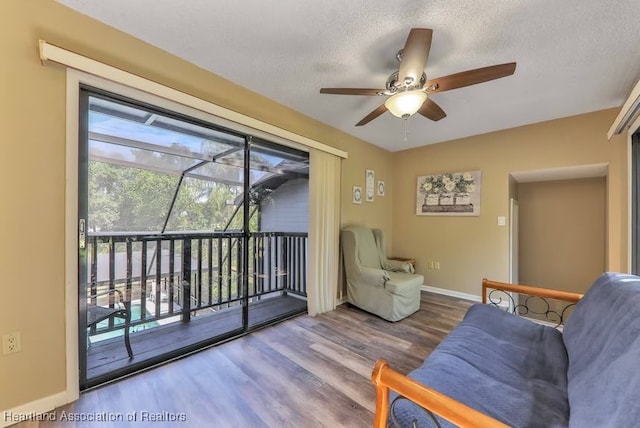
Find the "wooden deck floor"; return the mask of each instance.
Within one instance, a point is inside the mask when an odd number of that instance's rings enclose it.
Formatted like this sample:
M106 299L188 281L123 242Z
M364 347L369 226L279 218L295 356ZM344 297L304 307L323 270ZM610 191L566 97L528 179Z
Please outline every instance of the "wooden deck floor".
M179 321L130 334L131 345L134 353L134 358L129 360L122 336L92 344L88 351L87 360L87 378L93 380L90 384L99 383L103 379L114 374L118 376L132 370L138 370L148 365L157 363L159 356L163 354L178 355L181 351L195 349L201 346L242 333L242 314L240 305L193 318L189 323ZM283 318L303 312L306 308L306 301L301 299L289 296L281 296L249 303L249 328L257 327L274 318Z
M391 323L347 305L341 305L335 311L315 317L302 315L126 379L83 393L78 401L57 409L55 422L22 422L16 428L93 426L104 427L150 426L171 427L364 427L372 425L375 402L375 389L369 378L377 358L385 358L395 370L405 373L421 365L422 361L460 320L472 302L423 292L420 311L399 322ZM63 411L67 414L122 419L92 424L62 421ZM149 422L151 417L158 418L153 424Z

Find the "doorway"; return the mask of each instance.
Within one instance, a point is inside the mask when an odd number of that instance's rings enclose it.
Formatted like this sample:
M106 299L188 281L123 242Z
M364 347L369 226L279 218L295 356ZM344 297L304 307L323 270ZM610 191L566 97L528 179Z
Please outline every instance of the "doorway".
M571 292L584 293L595 278L605 270L606 258L606 177L593 177L587 178L519 183L517 191L519 208L518 239L519 281L524 284L529 284Z
M85 87L80 90L79 206L79 321L81 389L93 386L250 331L255 328L306 311L306 222L301 225L298 217L306 215L305 209L291 210L281 209L292 199L287 190L295 180L297 193L308 193L309 159L306 153L93 88ZM269 218L274 210L279 210L280 224L299 224L295 230L278 228ZM268 220L272 226L265 230L260 226Z

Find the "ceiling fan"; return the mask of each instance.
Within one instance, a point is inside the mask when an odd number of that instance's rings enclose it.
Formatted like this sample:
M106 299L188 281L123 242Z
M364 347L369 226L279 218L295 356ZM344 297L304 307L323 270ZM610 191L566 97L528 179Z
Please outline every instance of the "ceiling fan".
M516 66L515 62L496 65L469 70L438 78L428 80L424 71L431 46L433 29L412 28L403 49L399 51L396 57L400 63L399 70L391 74L387 80L385 89L347 88L321 88L319 93L345 95L368 95L389 96L385 102L362 119L356 126L365 125L388 110L395 116L406 119L417 112L433 121L437 121L446 117L446 113L430 98L429 94L441 92L481 83L514 74Z

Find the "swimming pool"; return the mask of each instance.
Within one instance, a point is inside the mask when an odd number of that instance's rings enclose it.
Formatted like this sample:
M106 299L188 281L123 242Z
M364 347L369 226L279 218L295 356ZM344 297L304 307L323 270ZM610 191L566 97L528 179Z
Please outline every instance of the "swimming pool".
M118 328L118 326L124 324L124 320L115 317L114 322L114 326L115 330L88 336L89 343L93 343L116 337L124 336L124 328ZM131 305L131 322L140 321L141 305L139 301L134 301ZM157 321L150 321L145 323L136 325L130 328L130 334L160 325ZM108 326L108 319L97 324L97 329L104 328ZM153 317L154 315L147 307L145 310L147 317Z

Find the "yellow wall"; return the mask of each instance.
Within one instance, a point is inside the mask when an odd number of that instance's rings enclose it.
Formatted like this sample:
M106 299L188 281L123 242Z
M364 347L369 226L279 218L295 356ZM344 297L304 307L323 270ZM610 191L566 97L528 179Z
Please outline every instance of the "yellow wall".
M2 138L2 155L0 159L0 181L2 200L0 212L0 260L1 266L0 309L0 334L16 331L22 332L23 353L0 357L0 412L65 390L65 285L64 281L65 145L65 70L57 65L41 65L38 57L37 40L41 39L247 115L349 152L350 158L343 162L344 187L342 216L345 223L364 223L381 227L391 235L391 192L371 204L353 206L350 202L351 185L364 183L364 167L371 168L391 186L391 159L389 153L269 100L140 41L77 13L51 0L1 0L0 50L2 54L0 115Z
M594 178L524 183L518 184L519 220L519 282L523 284L533 284L549 288L578 293L585 293L593 280L605 270L606 181L604 177Z
M510 184L509 173L514 172L599 163L609 163L609 173L607 184L607 243L606 268L610 270L627 270L627 151L626 137L619 137L607 142L606 133L617 112L617 108L565 118L471 137L394 153L393 157L394 195L393 222L393 253L417 259L417 271L425 276L425 284L460 292L480 295L482 277L506 281L509 273L509 241L508 226L497 226L497 216L509 217L509 195L515 194L514 183ZM416 184L418 176L449 172L473 171L482 170L481 216L475 217L429 217L416 215ZM427 270L427 261L440 261L440 270Z
M390 245L390 239L392 232L392 219L393 209L392 205L393 191L392 160L391 153L370 145L361 145L357 147L352 147L349 151L348 165L343 160L342 177L343 190L342 197L342 226L361 225L383 229L388 237L386 245ZM379 197L376 190L373 202L365 202L363 193L363 201L360 205L352 203L352 186L358 186L365 190L365 169L372 169L375 173L375 181L381 180L385 182L385 196Z

